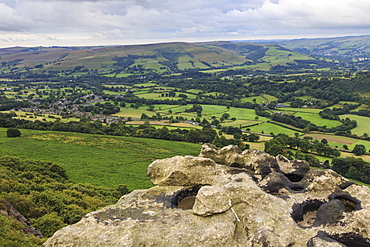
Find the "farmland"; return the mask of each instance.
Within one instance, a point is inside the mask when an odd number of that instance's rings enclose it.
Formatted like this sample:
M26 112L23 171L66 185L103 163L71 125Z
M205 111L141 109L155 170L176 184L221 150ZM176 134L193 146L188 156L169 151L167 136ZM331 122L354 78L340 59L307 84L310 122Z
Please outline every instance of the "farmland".
M120 196L126 192L124 185L130 190L151 188L152 184L147 175L147 166L155 160L180 155L198 155L203 143L212 143L219 148L232 144L242 149L265 150L273 155L282 154L289 158L306 160L313 166L323 168L334 168L333 161L352 156L370 162L370 132L368 126L370 118L370 74L367 69L355 72L356 68L364 68L366 61L357 64L355 59L323 59L302 54L320 52L313 48L301 49L306 40L285 43L293 50L276 45L238 42L168 43L146 45L94 47L47 47L0 49L0 156L11 156L26 162L38 162L50 167L49 161L62 167L70 180L76 184L74 194L87 193L81 189L99 185L99 190L112 192ZM335 55L349 56L351 43L347 38L340 41L349 49L336 47L337 43L327 40L317 41L315 46L321 49L327 42ZM37 177L36 183L50 186L48 191L32 191L28 196L33 197L33 192L59 198L58 191L52 189L55 184L44 182L49 180ZM369 181L364 168L349 172L345 171L341 175L365 182ZM13 138L7 137L7 131L17 127L23 135ZM23 197L4 190L10 199ZM107 203L115 202L117 198L108 196ZM59 187L68 192L60 181ZM365 47L356 46L365 51ZM354 151L359 147L361 152Z
M186 133L193 129L197 134L211 127L218 137L222 136L233 140L237 143L244 142L256 148L263 149L263 139L282 134L290 136L311 136L320 140L322 134L329 137L329 145L340 148L346 144L350 150L360 143L369 149L367 142L367 123L370 118L365 116L370 106L365 95L370 91L361 74L348 76L338 73L326 77L327 67L320 67L323 63L313 58L273 45L217 42L195 44L185 43L157 44L142 46L101 47L94 49L88 47L73 51L56 48L48 56L45 48L39 48L46 54L29 54L26 50L18 51L17 56L27 55L27 59L19 60L16 68L8 62L15 57L10 54L2 56L3 62L9 66L2 66L4 74L15 68L20 73L44 76L51 79L25 80L10 77L2 79L0 87L4 101L3 112L12 115L12 118L24 121L31 121L35 124L25 124L33 128L69 130L95 134L124 135L134 137L158 137L152 134L166 126L170 133L178 132L181 137L171 137L177 140L185 140ZM247 137L251 132L260 136L260 142L246 142ZM143 129L149 126L156 126L157 130L152 129L145 134ZM23 71L24 66L30 66L31 62L33 67L28 67L28 71ZM340 138L347 138L351 140L344 143ZM362 98L357 93L361 87ZM43 64L42 59L48 60L48 64ZM336 109L344 109L339 114ZM63 67L64 72L56 70ZM290 75L283 75L282 70Z

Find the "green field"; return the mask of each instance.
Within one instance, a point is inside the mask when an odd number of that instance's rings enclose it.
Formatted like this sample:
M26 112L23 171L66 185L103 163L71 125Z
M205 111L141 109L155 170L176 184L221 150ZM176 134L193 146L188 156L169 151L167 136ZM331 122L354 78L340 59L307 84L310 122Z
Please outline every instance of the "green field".
M230 114L230 118L234 117L237 119L250 120L254 120L257 116L255 112L255 110L242 108L236 108L232 107L226 112ZM267 118L258 116L258 120L261 121L265 121L269 120Z
M58 115L48 114L38 115L33 113L20 111L0 111L0 113L9 113L11 112L16 114L17 116L12 118L27 120L32 121L36 121L36 120L40 121L55 122L58 118L61 122L78 121L79 121L79 118L74 117L68 118L62 118L62 117Z
M226 121L222 123L222 126L227 126L225 127L229 126L236 127L254 125L252 124L260 123L260 121L248 120L236 120L234 121Z
M254 99L257 101L254 101L258 104L261 104L266 101L263 97L259 96L255 96L251 97L245 97L241 99L241 102L255 102L253 101Z
M144 106L146 107L142 107L142 109L129 108L125 108L121 107L121 111L116 114L114 114L111 116L125 117L140 118L143 113L149 116L155 115L155 112L144 110L148 108L148 106Z
M360 136L364 134L364 133L368 133L370 136L370 130L369 126L370 118L368 117L353 115L340 115L340 117L341 119L348 118L352 120L356 120L357 122L357 127L356 127L350 131L355 134Z
M290 136L294 136L295 133L300 133L297 131L282 127L283 126L276 125L272 123L265 122L260 124L259 125L247 127L249 128L251 132L261 133L270 134L271 132L275 134L281 133L286 134Z
M335 127L341 125L340 121L330 120L321 118L319 114L318 113L323 110L321 109L301 108L293 108L288 107L284 108L277 108L276 110L283 113L294 114L295 117L301 117L301 118L309 121L318 126L327 126L328 128Z
M301 118L309 121L314 124L318 126L327 126L328 128L335 127L341 125L341 122L333 120L325 119L321 118L320 115L313 113L309 113L297 112L293 115L296 117L301 117Z
M74 133L28 130L21 130L23 137L15 138L10 138L6 137L6 129L0 127L0 156L8 155L18 157L22 159L30 159L54 162L60 165L66 169L68 177L75 182L88 183L99 186L115 188L120 184L125 184L131 190L146 188L153 186L146 174L147 166L156 159L172 157L176 155L198 155L201 147L199 144L184 143L141 138L121 137Z
M282 108L275 108L279 111L282 112L293 113L297 112L310 113L314 113L318 114L318 113L323 110L322 109L306 108L296 108L286 107Z
M264 94L261 96L269 102L273 101L277 101L279 99L274 96L266 94Z
M351 111L367 110L370 108L367 106L367 105L363 104L361 105L357 108Z
M190 89L186 91L189 93L198 94L200 92L204 92L202 90L196 89Z
M343 136L338 136L331 134L308 134L304 136L310 136L316 139L320 140L325 139L328 141L329 145L334 147L343 148L343 145L347 145L349 149L349 150L353 150L354 147L361 144L365 146L367 151L368 150L370 149L370 141L361 140Z
M202 118L205 118L211 121L212 117L221 118L224 113L230 114L229 120L230 119L235 117L237 120L230 123L230 121L225 121L224 126L232 126L239 127L240 125L244 126L249 125L263 121L267 121L267 118L257 116L254 110L250 109L230 107L228 110L226 106L212 105L201 105L203 110L202 111ZM121 107L121 111L113 116L125 117L140 118L143 113L149 116L156 115L154 114L159 113L163 116L172 117L176 118L181 116L189 120L198 116L195 112L185 112L185 110L191 108L193 105L171 105L159 104L154 106L154 111L148 111L148 105L143 105L137 109L128 107ZM170 109L173 113L167 113Z

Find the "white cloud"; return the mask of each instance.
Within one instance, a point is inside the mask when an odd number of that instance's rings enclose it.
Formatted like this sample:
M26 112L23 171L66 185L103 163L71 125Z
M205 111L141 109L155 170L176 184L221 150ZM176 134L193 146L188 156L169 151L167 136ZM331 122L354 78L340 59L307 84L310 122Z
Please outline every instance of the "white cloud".
M52 45L69 43L68 45L87 43L121 44L132 42L183 40L243 39L289 35L298 37L308 35L333 34L342 35L357 33L366 33L370 24L368 14L370 10L370 1L364 0L202 0L175 1L171 0L29 0L18 1L0 0L0 29L4 34L1 39L8 40L8 45L14 41L14 45L24 45L29 41L39 42L43 45L48 42Z

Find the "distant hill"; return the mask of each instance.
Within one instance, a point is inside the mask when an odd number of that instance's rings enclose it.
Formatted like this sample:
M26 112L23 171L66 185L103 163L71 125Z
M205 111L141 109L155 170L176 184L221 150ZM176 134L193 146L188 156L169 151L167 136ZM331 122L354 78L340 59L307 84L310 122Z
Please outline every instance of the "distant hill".
M91 71L111 73L135 73L139 71L153 71L159 73L174 72L190 69L205 70L239 68L268 69L273 66L280 65L294 64L298 61L314 60L311 57L291 51L278 45L272 44L264 44L221 42L204 42L202 43L166 43L142 45L113 46L91 47L36 47L30 48L20 47L6 48L0 49L0 61L2 68L25 69L36 71L69 71L73 70L83 72Z
M316 56L336 59L339 60L346 60L350 61L354 59L358 61L366 60L370 59L370 36L351 36L347 37L326 38L308 39L302 39L290 40L278 41L272 42L278 45L294 51L296 52L303 53L310 56Z

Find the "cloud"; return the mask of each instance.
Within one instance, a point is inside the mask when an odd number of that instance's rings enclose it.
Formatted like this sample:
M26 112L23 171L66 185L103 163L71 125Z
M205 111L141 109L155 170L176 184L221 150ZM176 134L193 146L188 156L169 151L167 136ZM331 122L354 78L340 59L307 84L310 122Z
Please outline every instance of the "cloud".
M0 3L0 30L6 31L10 31L15 30L13 31L21 30L27 26L27 24L26 24L28 20L24 17L18 14L16 10L2 3Z
M259 37L290 35L302 36L310 34L331 33L356 33L366 32L370 24L368 14L370 10L370 2L365 0L219 0L191 0L185 1L163 0L30 0L17 1L0 0L0 31L16 40L18 36L22 36L21 40L38 40L47 42L98 42L111 43L157 40L164 41L194 39L204 40L237 38L244 39ZM23 37L28 35L30 39Z
M354 0L309 0L282 0L271 2L273 1L266 0L261 7L254 9L249 9L242 11L235 9L228 12L228 16L236 21L244 22L251 21L252 25L262 21L265 28L272 27L273 23L276 27L295 28L332 28L355 27L361 27L368 28L370 21L368 15L370 8L370 1Z

